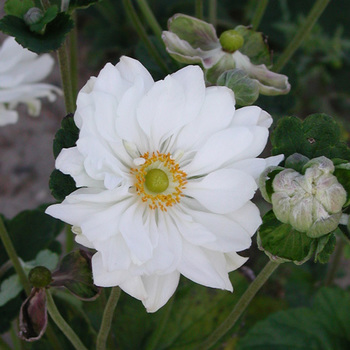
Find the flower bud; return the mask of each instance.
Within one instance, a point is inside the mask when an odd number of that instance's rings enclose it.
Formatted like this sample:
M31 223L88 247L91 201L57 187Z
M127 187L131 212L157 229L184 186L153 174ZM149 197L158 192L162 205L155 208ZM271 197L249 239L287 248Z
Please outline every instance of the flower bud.
M31 25L37 23L42 19L44 15L42 10L36 7L32 7L34 8L30 8L24 15L23 18L24 22L28 25Z
M46 267L42 266L38 266L34 268L29 272L29 280L32 285L37 288L43 288L50 284L52 280L51 273Z
M239 49L243 46L244 42L244 38L235 30L231 29L233 30L228 30L222 33L219 38L220 43L223 49L228 52L232 53Z
M274 193L271 196L274 213L281 222L289 224L299 232L305 232L310 238L318 238L334 230L338 226L342 213L342 208L346 201L346 191L333 174L334 168L333 162L324 157L319 157L307 162L303 168L304 176L293 169L286 169L277 174L272 183Z

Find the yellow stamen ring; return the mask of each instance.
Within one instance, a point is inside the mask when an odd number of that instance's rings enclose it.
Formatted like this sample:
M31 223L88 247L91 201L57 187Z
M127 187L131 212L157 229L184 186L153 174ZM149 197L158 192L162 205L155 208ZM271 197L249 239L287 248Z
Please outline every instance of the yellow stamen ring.
M158 208L163 211L167 211L167 207L170 207L180 202L181 196L187 182L187 175L171 157L169 153L165 154L158 152L150 154L147 152L140 157L146 160L143 164L136 168L132 168L131 171L135 178L135 185L136 193L140 196L142 201L148 203L150 209L154 209Z

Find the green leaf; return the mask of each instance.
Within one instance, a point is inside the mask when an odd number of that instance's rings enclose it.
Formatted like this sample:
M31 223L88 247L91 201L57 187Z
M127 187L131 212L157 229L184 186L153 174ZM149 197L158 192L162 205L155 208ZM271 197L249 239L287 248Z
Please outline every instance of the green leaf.
M259 96L259 85L257 80L249 78L248 73L240 69L233 69L227 71L220 75L217 81L217 85L221 86L225 86L231 89L235 94L236 104L243 106L250 105L256 101Z
M62 120L61 127L57 132L54 139L53 145L53 149L54 157L56 158L63 148L69 148L75 146L79 136L79 130L75 124L73 114L69 114Z
M1 282L0 291L0 307L5 305L8 301L17 297L23 288L19 280L18 275L13 275Z
M318 293L315 298L312 308L299 308L278 312L270 316L265 320L256 324L239 342L237 348L239 350L292 350L296 349L301 350L315 350L348 349L350 342L350 314L348 311L350 308L350 297L349 293L339 288L322 288Z
M60 170L55 169L51 174L49 182L49 187L51 191L52 196L60 202L64 200L70 193L74 192L77 188L74 180L70 175L66 175L59 171Z
M8 15L17 16L15 17L23 18L24 14L31 8L35 6L35 4L33 0L7 0L4 6L5 13Z
M295 117L285 117L279 120L276 128L271 136L272 150L272 155L283 154L287 157L295 153L299 153L311 159L321 156L324 156L330 159L338 158L350 160L350 150L345 143L340 142L340 130L338 124L330 117L325 114L314 114L309 116L303 121Z
M342 185L347 193L347 200L343 207L350 205L350 163L346 163L348 164L341 164L335 167L335 171L334 171L333 175L337 177L338 182Z
M328 234L328 235L321 237L318 241L315 254L315 262L319 262L323 264L327 263L329 261L330 257L334 250L335 249L336 241L335 235L332 233Z
M37 209L35 210L31 210L23 211L11 220L4 219L4 224L7 229L15 249L18 255L23 261L34 260L37 254L41 251L49 247L63 228L64 224L60 221L44 213L42 210ZM8 258L5 250L2 244L0 242L0 264L3 264Z
M301 233L295 230L291 225L280 222L275 216L271 209L263 218L263 223L260 227L258 233L258 241L259 249L263 250L272 260L281 262L288 261L292 261L295 263L299 264L303 263L310 258L315 248L314 249L313 239L307 237L305 233Z
M243 54L249 57L250 61L255 65L264 64L268 67L272 63L270 51L267 42L267 38L260 32L256 32L250 28L240 25L234 29L242 36L244 40L244 45L238 50Z
M68 33L74 26L74 22L71 20L70 16L65 13L61 12L49 23L46 26L44 34L39 34L31 31L30 29L22 19L12 15L7 15L0 20L0 30L7 34L16 38L16 41L24 47L34 52L39 53L48 52L59 49Z

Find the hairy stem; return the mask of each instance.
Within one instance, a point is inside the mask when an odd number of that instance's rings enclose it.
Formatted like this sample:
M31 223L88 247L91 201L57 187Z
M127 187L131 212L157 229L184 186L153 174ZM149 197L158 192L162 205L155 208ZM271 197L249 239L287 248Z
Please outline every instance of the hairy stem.
M50 316L57 326L62 332L70 341L75 348L77 350L87 350L87 349L76 334L68 324L63 318L59 312L55 304L52 296L50 291L47 288L46 292L47 302L47 309Z
M57 51L57 53L59 64L61 77L65 103L66 113L74 113L75 109L75 105L73 100L72 91L71 79L70 72L70 67L68 58L66 40Z
M121 289L118 287L113 287L112 289L104 311L100 328L99 332L97 337L96 350L104 350L106 349L106 345L107 339L109 334L114 313L116 307L121 293Z
M280 72L295 52L300 46L303 41L309 34L314 25L317 21L323 12L330 1L331 0L317 0L308 15L303 24L299 28L299 29L292 40L277 61L273 68L274 72Z
M31 291L31 287L27 277L23 269L17 254L11 240L3 221L1 217L0 215L0 237L2 241L6 251L19 278L22 285L28 297Z
M131 1L129 0L123 0L124 9L127 15L132 23L134 28L146 47L149 53L160 67L165 74L170 73L166 64L153 44L147 35L145 30L139 18Z
M235 324L239 318L247 308L253 298L260 289L276 269L279 265L279 263L269 261L261 271L254 281L250 285L241 297L230 314L216 330L198 347L198 350L205 350L209 349L217 343Z
M256 10L252 19L252 23L253 30L257 30L258 27L264 14L269 1L270 0L258 0L257 2L257 6Z
M74 26L72 30L69 35L69 54L70 62L71 80L72 96L74 109L75 111L76 106L76 102L78 91L78 58L77 35L77 16L75 11L72 15L72 18L74 22Z

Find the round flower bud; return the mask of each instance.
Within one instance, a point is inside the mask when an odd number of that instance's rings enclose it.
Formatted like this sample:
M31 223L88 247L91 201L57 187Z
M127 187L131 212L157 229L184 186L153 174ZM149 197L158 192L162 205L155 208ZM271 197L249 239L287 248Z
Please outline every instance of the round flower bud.
M274 212L276 216L281 222L289 224L299 232L305 232L310 238L318 238L334 230L338 226L342 213L342 208L346 201L346 191L333 174L334 168L333 162L324 157L320 157L307 162L303 168L304 176L293 169L286 169L277 174L273 181L273 193L271 197Z
M50 270L43 266L37 266L32 269L29 273L29 280L32 285L37 288L43 288L47 286L47 285L51 283L52 279Z
M234 52L242 47L244 43L244 38L235 30L227 30L221 34L219 40L222 47L225 51L233 53Z
M42 10L36 7L32 7L34 8L30 8L24 15L23 18L24 22L28 25L34 24L38 22L42 19L44 15Z

